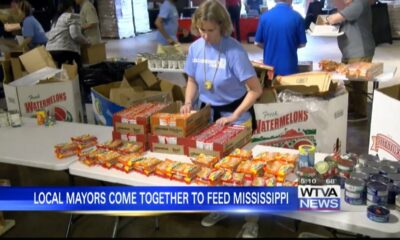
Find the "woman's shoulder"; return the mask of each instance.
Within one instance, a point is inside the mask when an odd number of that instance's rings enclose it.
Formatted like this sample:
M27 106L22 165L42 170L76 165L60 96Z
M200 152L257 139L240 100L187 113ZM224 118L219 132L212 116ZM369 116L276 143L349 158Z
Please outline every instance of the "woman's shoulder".
M63 13L60 17L61 19L61 17L66 20L65 21L69 23L69 24L76 23L80 22L80 15L72 13Z
M199 49L203 49L204 47L204 39L202 38L200 38L198 39L191 44L189 48L192 51L198 51Z
M239 52L246 52L243 46L240 42L233 38L229 36L228 37L224 37L223 44L227 49L227 53L230 53L235 54Z

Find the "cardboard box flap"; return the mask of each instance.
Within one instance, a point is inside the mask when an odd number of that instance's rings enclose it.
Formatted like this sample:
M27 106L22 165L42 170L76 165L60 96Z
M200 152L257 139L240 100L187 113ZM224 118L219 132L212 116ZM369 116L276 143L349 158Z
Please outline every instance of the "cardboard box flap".
M127 80L131 86L136 84L131 83L140 80L144 83L146 87L150 87L154 85L159 82L159 81L155 75L148 69L148 65L147 61L145 61L125 70L125 72L124 76Z
M111 89L120 88L121 82L112 82L112 83L100 85L98 86L92 87L92 90L96 91L99 94L108 99L110 98L110 93Z
M11 66L13 75L13 79L15 80L21 78L25 75L21 62L19 59L20 58L12 58L10 59L11 63Z
M56 65L52 58L50 54L45 48L44 46L40 46L20 56L19 57L24 67L27 71L28 73L32 73L46 67L56 68Z
M263 103L267 104L269 103L273 103L277 102L278 97L277 94L276 90L273 88L264 88L261 96L257 101L257 103Z
M170 81L160 79L160 90L164 92L170 92L172 95L174 101L180 101L184 102L185 100L185 90L184 88L170 82Z
M61 79L62 80L74 80L78 75L78 68L76 63L72 64L62 64L62 68L63 72Z
M141 92L137 92L132 98L131 97L128 103L128 106L134 105L134 104L142 102L170 102L172 101L172 97L169 93L153 91L145 91Z
M377 91L379 91L383 93L388 96L397 100L400 100L400 85L393 85L395 86L385 87L387 88L382 88Z
M44 68L39 70L33 73L27 75L21 78L10 83L10 85L15 87L20 86L31 86L35 85L41 81L41 80L45 80L54 77L54 76L62 71L61 69L47 67Z

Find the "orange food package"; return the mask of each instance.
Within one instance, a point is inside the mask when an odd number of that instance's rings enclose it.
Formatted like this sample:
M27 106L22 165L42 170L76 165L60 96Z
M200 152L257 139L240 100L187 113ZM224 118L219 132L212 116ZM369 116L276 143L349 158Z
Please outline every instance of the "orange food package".
M265 182L265 186L270 187L272 187L277 185L277 181L275 176L267 173L264 176Z
M252 182L252 186L260 187L264 187L265 185L265 178L263 177L259 177L255 178Z
M176 167L181 164L181 162L175 161L168 159L166 159L166 160L157 165L155 171L155 175L165 178L171 178L172 176L172 170Z
M245 150L237 148L238 149L236 149L230 154L229 155L229 156L234 157L241 158L243 160L251 160L252 158L252 151L250 150Z
M54 146L54 151L57 158L60 159L73 156L78 154L79 152L78 144L77 144L73 142L72 143L68 143L58 144Z
M78 160L84 164L88 166L92 166L97 164L97 156L100 154L105 152L107 150L101 149L90 149L92 150L83 151L78 154L79 158Z
M223 169L228 170L235 171L238 165L241 163L242 159L240 158L227 156L223 158L216 163L214 167L217 169Z
M224 175L221 178L221 185L226 186L243 186L244 180L244 174L230 171L225 171Z
M179 181L182 181L188 184L192 182L192 181L196 176L196 174L200 171L201 167L198 166L190 163L181 163L172 169L172 179Z
M71 137L71 141L73 142L80 143L93 142L97 142L97 137L93 136L89 134L84 134L84 135L73 137Z
M198 173L197 172L195 182L200 185L208 185L209 181L209 175L211 174L212 170L211 168L203 167L202 167Z
M124 154L139 153L143 152L143 145L136 144L134 143L126 142L122 144L117 150L119 153Z
M104 143L97 145L97 148L100 148L110 150L116 150L123 145L123 142L120 140L111 140L109 141L108 141Z
M258 161L267 163L273 161L275 161L275 154L271 152L263 152L259 154L252 160L257 161Z
M145 175L148 176L154 172L156 168L156 166L162 162L161 160L151 157L150 158L146 158L141 161L139 161L135 162L133 167L134 171L136 171Z
M120 170L128 173L132 171L133 170L133 166L135 162L143 160L145 158L139 153L130 153L132 154L123 155L119 156L116 163L115 163L113 167L118 170Z
M114 151L105 151L105 152L98 154L97 157L98 164L108 169L112 167L113 165L117 163L118 159L121 155L118 152Z
M263 162L251 161L244 161L240 163L236 171L239 173L243 173L246 180L251 180L255 178L256 177L262 176L264 173L264 168L265 164Z
M266 173L269 173L275 176L276 176L281 166L285 164L280 161L272 161L274 162L269 162L265 165L264 169Z
M219 160L218 157L206 155L202 153L203 154L200 154L196 157L191 159L191 160L193 163L203 167L207 167L212 168L218 161Z

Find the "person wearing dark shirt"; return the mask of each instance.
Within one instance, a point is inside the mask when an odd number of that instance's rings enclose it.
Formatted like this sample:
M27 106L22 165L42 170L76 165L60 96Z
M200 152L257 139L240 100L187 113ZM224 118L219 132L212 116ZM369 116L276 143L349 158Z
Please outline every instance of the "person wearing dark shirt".
M241 4L241 0L226 0L226 6L231 19L231 21L235 28L235 32L236 38L240 43L240 20Z

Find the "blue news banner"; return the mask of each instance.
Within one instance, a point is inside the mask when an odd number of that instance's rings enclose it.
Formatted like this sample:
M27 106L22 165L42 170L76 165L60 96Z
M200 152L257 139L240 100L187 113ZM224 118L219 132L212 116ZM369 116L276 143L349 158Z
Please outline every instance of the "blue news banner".
M236 212L262 212L308 210L340 210L340 186L300 186L298 187L0 187L0 211L162 211L174 212L187 211L213 211Z

